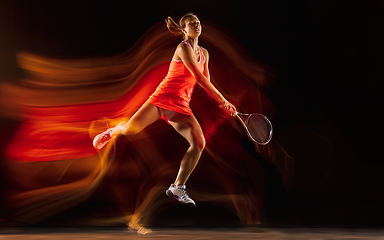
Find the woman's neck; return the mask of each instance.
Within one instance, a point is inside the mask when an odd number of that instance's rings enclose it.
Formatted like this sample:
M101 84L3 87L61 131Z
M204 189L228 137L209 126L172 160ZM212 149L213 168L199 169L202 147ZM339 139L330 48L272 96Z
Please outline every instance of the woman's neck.
M194 50L196 50L198 46L198 38L193 38L195 39L191 38L187 38L186 41L188 41Z

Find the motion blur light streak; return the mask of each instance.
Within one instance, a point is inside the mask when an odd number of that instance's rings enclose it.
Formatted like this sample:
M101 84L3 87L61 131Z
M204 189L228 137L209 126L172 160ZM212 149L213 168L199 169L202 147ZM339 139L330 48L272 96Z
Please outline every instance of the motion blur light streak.
M103 195L104 200L116 203L121 210L112 218L103 218L102 214L92 213L98 224L114 224L140 220L151 223L151 215L169 203L168 198L162 196L167 185L173 181L182 155L188 145L163 121L158 121L128 141L121 138L111 142L104 151L96 152L91 143L95 135L131 116L147 99L166 75L173 52L180 39L173 37L161 22L153 27L128 51L118 56L82 59L54 59L23 52L18 54L19 65L25 70L25 78L16 85L2 84L0 91L9 99L2 98L3 114L21 119L20 126L7 147L5 154L10 184L8 198L11 209L9 218L13 221L25 224L35 223L87 200L101 184L110 186ZM277 164L287 187L290 183L288 177L293 170L292 160L276 142L260 147L249 143L242 128L235 119L224 114L213 100L197 85L191 103L191 107L202 126L207 142L207 147L197 168L189 181L189 187L195 189L194 196L198 202L211 202L235 212L242 223L253 224L263 219L266 173L259 162L261 158ZM209 49L212 81L242 112L260 112L273 119L275 108L260 89L267 89L274 76L267 67L248 58L231 38L207 24L200 39L203 46Z

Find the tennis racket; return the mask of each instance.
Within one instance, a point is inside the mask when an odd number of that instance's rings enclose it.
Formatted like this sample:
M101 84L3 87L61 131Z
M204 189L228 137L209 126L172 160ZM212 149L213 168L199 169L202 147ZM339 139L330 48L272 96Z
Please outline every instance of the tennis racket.
M247 114L236 112L236 116L239 120L243 126L249 138L253 141L257 143L257 144L264 145L268 144L272 138L273 130L272 124L268 118L262 114L257 113Z

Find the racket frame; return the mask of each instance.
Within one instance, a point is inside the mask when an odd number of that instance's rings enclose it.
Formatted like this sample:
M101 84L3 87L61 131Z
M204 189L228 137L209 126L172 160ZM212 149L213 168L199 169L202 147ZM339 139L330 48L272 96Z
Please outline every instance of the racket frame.
M235 115L240 122L243 126L245 130L248 137L254 142L261 145L266 145L271 141L273 132L273 127L270 121L267 117L262 114L258 113L247 114L238 112L236 110L236 114ZM263 142L259 142L254 139L248 129L247 122L248 124L248 120L251 115L261 115L268 123L271 127L267 141ZM241 116L246 116L246 121L243 120Z

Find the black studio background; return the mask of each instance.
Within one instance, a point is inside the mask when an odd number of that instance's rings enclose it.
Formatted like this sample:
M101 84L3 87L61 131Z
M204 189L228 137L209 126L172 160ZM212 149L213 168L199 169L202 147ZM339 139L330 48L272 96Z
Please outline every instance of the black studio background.
M203 23L207 21L232 37L253 57L271 66L276 75L276 81L269 95L278 112L274 124L277 138L288 132L296 139L281 139L283 145L292 141L302 143L302 152L310 152L315 142L308 142L299 134L295 135L295 131L316 133L327 139L332 146L333 152L329 160L331 167L322 172L313 158L298 157L293 185L290 194L295 204L286 206L286 211L295 215L296 224L311 224L338 226L374 226L381 227L384 222L384 168L382 152L383 111L383 47L384 3L379 0L358 1L336 0L303 0L285 1L281 0L259 1L207 0L190 2L184 1L96 1L0 0L0 76L3 81L15 81L23 76L15 61L15 52L26 51L49 57L71 58L114 55L126 51L152 26L170 16L178 17L188 12L195 12ZM3 129L11 129L17 125L14 121L2 119ZM1 135L1 150L6 143L9 135ZM283 222L290 223L289 216ZM298 156L302 153L290 153Z

